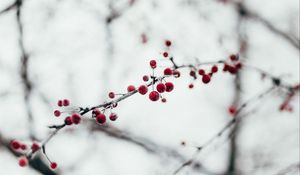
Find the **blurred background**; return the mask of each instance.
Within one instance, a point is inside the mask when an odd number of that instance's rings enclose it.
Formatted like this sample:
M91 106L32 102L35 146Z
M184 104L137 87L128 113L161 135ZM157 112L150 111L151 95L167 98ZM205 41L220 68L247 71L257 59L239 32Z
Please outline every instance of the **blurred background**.
M161 55L166 49L163 42L167 39L173 41L169 52L178 64L214 61L222 59L233 53L239 53L241 58L245 63L259 68L279 77L288 84L299 84L299 0L246 0L242 1L226 0L0 0L0 175L22 175L54 174L71 175L170 175L194 154L196 146L200 146L215 135L231 118L227 110L231 104L240 104L273 85L269 80L263 81L257 72L242 70L237 77L219 72L210 84L205 85L199 80L194 81L189 75L189 70L183 70L180 79L169 78L175 85L174 91L165 95L167 103L153 103L145 96L135 95L121 102L115 110L119 117L117 121L100 126L86 119L81 125L68 127L57 134L47 145L47 155L58 164L58 170L51 171L44 156L40 154L36 156L40 161L24 168L18 167L18 157L8 146L10 139L17 139L29 144L34 140L41 141L52 131L46 126L63 123L63 118L52 117L58 99L68 98L74 106L90 107L108 100L107 95L109 91L124 93L129 83L137 86L142 83L142 76L152 72L148 65L150 60L154 58L159 62L156 74L160 75L164 68L173 65ZM299 92L292 100L293 112L280 112L278 107L284 99L284 95L276 91L265 98L256 101L244 110L249 114L233 128L235 133L232 138L221 137L207 149L196 156L192 164L182 169L178 174L186 175L213 174L255 175L284 174L299 175ZM191 90L187 86L193 82L195 87Z

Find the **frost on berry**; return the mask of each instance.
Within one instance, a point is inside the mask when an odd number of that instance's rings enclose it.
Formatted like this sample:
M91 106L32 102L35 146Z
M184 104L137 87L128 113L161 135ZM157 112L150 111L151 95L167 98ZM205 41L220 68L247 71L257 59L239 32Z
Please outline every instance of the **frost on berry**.
M28 165L28 159L24 156L23 156L19 158L19 163L18 161L19 165L19 166L24 167Z
M142 85L138 88L138 92L143 95L145 95L148 91L148 87L146 85Z
M157 91L153 91L149 93L149 99L152 101L157 101L159 98L159 93Z
M106 121L106 116L105 115L101 113L102 114L98 114L96 117L96 121L101 124L104 124Z

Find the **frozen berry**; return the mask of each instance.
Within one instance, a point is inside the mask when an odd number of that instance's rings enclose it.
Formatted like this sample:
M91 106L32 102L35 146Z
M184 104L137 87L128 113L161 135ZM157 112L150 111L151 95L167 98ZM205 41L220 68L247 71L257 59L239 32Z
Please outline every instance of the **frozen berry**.
M171 68L166 68L164 71L164 75L172 75L173 72Z
M20 142L16 140L12 140L10 143L10 146L14 149L16 150L20 148L21 147L21 143Z
M127 87L127 91L130 92L134 91L135 89L136 88L132 85L130 85Z
M169 47L171 46L172 42L170 40L166 40L165 43L166 46Z
M149 95L149 99L152 101L157 101L159 98L159 93L156 91L152 91Z
M211 69L211 72L214 73L218 72L218 68L215 64Z
M63 101L62 100L58 100L57 105L60 107L64 106L63 105Z
M70 101L68 99L64 99L63 102L63 106L69 106L70 105Z
M145 95L148 91L148 87L144 85L142 85L138 88L138 92L143 95Z
M166 103L167 102L166 98L162 98L161 101L162 103Z
M205 73L204 69L199 69L198 72L199 75L204 75Z
M159 93L163 93L166 89L166 88L165 84L161 83L158 83L156 87L156 89Z
M108 96L110 96L108 97L112 99L115 98L115 93L113 92L109 92Z
M166 92L171 92L174 88L174 87L173 83L169 82L168 82L166 83L165 84L166 88Z
M143 76L143 81L147 82L149 79L150 78L146 75Z
M116 113L111 113L109 117L109 118L111 121L115 121L118 117Z
M72 125L73 121L72 123L72 118L69 116L65 118L64 123L67 125Z
M79 114L75 113L73 115L72 113L71 120L72 118L72 123L77 124L79 124L81 120L81 116Z
M106 121L106 116L104 114L100 114L96 116L96 121L101 124L105 123Z
M163 55L164 57L168 57L168 52L164 52Z
M25 144L21 144L20 148L23 150L26 150L27 149L27 145Z
M157 64L155 60L151 60L150 63L150 67L153 69L155 69L157 65Z
M202 80L202 82L206 84L210 82L211 79L210 75L205 75L207 74L203 75Z
M57 163L55 162L51 162L50 167L52 169L56 169L57 167Z
M229 56L231 61L237 61L238 59L238 55L234 54L232 54Z
M62 113L58 110L55 110L54 112L54 116L59 117L61 114Z
M28 165L28 159L24 156L23 156L19 158L19 166L24 167Z
M231 105L228 109L228 111L231 115L235 115L237 111L236 107L233 105Z
M191 85L190 83L188 87L191 89L195 86L191 83Z
M40 149L40 145L37 143L32 143L31 148L32 152L35 152Z

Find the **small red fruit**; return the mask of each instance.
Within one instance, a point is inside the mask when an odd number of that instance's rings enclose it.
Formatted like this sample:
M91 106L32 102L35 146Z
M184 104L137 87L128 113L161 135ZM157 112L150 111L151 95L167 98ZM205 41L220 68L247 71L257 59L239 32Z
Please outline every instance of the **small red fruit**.
M106 121L106 116L104 114L100 114L96 116L96 121L101 124L104 124Z
M148 87L144 85L142 85L138 88L138 92L143 95L145 95L148 91Z
M163 55L164 57L168 57L168 52L164 52Z
M203 75L202 80L202 82L206 84L210 82L211 79L210 75L205 75L207 74Z
M109 117L109 118L111 121L115 121L118 117L116 113L111 113Z
M195 86L192 84L193 83L189 84L189 88L191 89Z
M199 75L204 75L205 73L204 69L199 69L198 72Z
M149 79L150 78L146 75L143 76L143 81L147 82Z
M166 88L166 92L171 92L174 88L174 86L172 82L169 82L165 83Z
M59 117L61 114L62 113L58 110L55 110L54 112L54 116Z
M165 84L161 83L158 83L156 87L156 89L159 93L163 93L166 89L166 88Z
M40 145L37 143L32 143L31 148L32 152L35 152L40 149Z
M21 147L21 143L20 142L16 140L12 140L10 143L10 146L14 149L16 150L20 148Z
M238 55L234 54L232 54L229 56L231 61L237 61L238 59Z
M149 95L149 99L152 101L157 101L159 98L159 93L156 91L152 91Z
M174 70L173 73L173 74L175 78L179 78L180 76L180 72L178 70Z
M19 166L24 167L28 165L28 159L24 156L23 156L19 158Z
M72 120L73 119L69 116L65 118L64 123L67 125L72 125L73 124Z
M112 99L115 98L115 93L113 92L109 92L108 96L110 96L108 97Z
M166 103L167 102L166 98L162 98L161 101L162 103Z
M51 170L52 169L56 169L57 167L57 163L55 162L51 162L50 165Z
M166 46L169 47L171 46L172 42L170 40L166 40L165 43Z
M20 148L23 150L26 150L27 149L27 145L25 144L21 144Z
M132 85L130 85L127 87L127 91L130 92L134 91L135 89L136 88Z
M214 73L218 72L218 68L215 64L211 69L211 72Z
M63 105L63 101L62 100L58 100L57 105L60 107L64 106Z
M157 67L157 64L155 60L151 60L150 62L150 66L153 70L154 69Z
M81 120L81 116L79 114L75 113L73 115L72 113L71 120L72 118L72 123L77 124L79 124Z
M63 106L69 106L70 105L70 101L68 99L64 99L63 102Z
M166 68L164 71L164 75L172 75L173 72L171 68Z
M231 105L228 109L228 111L231 115L235 115L237 111L236 107L233 105Z

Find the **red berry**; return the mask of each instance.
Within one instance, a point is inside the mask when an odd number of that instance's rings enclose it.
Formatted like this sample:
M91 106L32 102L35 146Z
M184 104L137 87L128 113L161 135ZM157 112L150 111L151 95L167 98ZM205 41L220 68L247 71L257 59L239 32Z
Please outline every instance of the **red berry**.
M235 64L235 68L237 69L241 69L242 67L242 63L241 62L237 62L239 63Z
M55 110L54 112L54 116L59 117L61 114L62 113L58 110Z
M50 167L52 169L56 169L57 167L57 163L55 162L51 162Z
M227 69L231 74L236 74L238 70L237 69L237 68L229 65L228 64Z
M231 61L237 61L238 59L238 55L234 54L232 54L229 56Z
M173 72L171 68L166 68L164 71L164 75L172 75Z
M115 93L113 92L109 92L108 96L110 96L108 97L112 99L115 98Z
M100 114L96 116L96 121L101 124L105 123L106 121L106 116L104 114Z
M95 115L97 115L101 113L99 109L94 109L92 113Z
M70 101L68 99L64 99L63 102L63 106L69 106L70 105Z
M31 148L32 152L35 152L39 150L40 149L40 145L37 143L32 143Z
M206 84L210 82L211 79L210 75L205 75L207 74L203 75L202 80L202 82Z
M130 85L127 87L127 91L130 92L134 91L135 89L136 88L132 85Z
M164 57L168 57L168 52L164 52L163 55Z
M57 103L58 106L61 107L63 106L63 101L61 100L60 99Z
M24 167L28 165L28 159L24 156L23 156L19 158L19 166Z
M138 88L138 92L143 95L145 95L148 91L148 87L144 85L142 85Z
M27 145L23 144L22 143L20 147L22 150L26 150L27 149Z
M162 98L161 101L162 103L166 103L167 99L166 101L166 98Z
M190 76L195 77L196 76L196 72L193 70L191 70L189 74Z
M10 146L14 149L16 150L20 148L21 147L21 143L20 142L16 140L12 140L10 143Z
M173 74L175 78L179 78L180 76L180 72L178 70L174 70L173 73Z
M149 79L150 78L146 75L143 76L143 81L147 82Z
M157 65L157 64L155 60L151 60L150 63L150 67L153 69L155 69Z
M166 46L169 47L171 46L172 42L170 40L166 40L165 43Z
M166 83L165 84L166 88L166 92L171 92L174 88L174 87L173 83L169 82L168 82Z
M151 101L157 101L159 98L159 93L156 91L152 91L151 93L150 91L149 98Z
M214 73L218 72L218 68L215 64L211 69L211 72Z
M192 84L193 83L189 84L189 88L191 89L195 86Z
M231 115L235 115L237 111L236 107L233 105L231 105L228 109L228 111Z
M166 88L165 84L161 83L158 83L156 87L156 89L159 93L163 93L166 89Z
M71 120L72 118L72 123L77 124L79 124L81 120L81 116L79 114L75 113L73 115L72 113Z
M204 75L205 73L205 71L203 69L199 69L198 72L199 75Z
M65 118L64 123L67 125L72 125L73 124L72 120L73 119L69 116Z
M116 113L111 113L109 117L109 118L111 121L115 121L118 117Z

